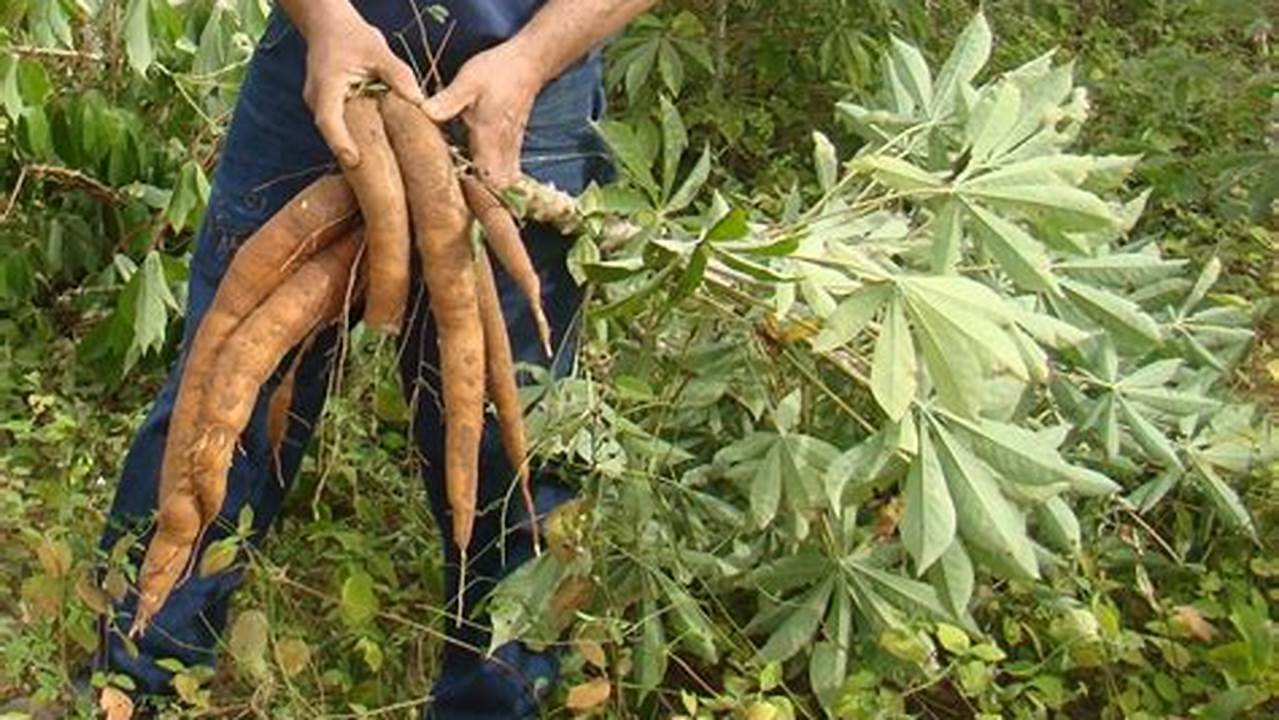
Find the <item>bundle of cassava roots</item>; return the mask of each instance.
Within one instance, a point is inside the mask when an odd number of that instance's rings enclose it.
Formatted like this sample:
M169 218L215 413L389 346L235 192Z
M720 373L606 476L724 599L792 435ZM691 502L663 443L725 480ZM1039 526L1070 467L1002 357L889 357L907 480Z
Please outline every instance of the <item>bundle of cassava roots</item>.
M400 329L409 295L411 226L438 338L445 423L445 480L452 521L452 540L459 549L464 573L475 518L480 445L487 397L495 408L505 452L517 474L530 521L535 522L529 480L526 437L509 340L488 255L490 251L528 300L544 349L550 353L550 330L541 306L539 281L511 213L483 182L458 170L442 132L419 108L391 94L354 96L346 102L346 121L358 145L361 161L342 176L325 175L304 189L238 249L188 348L162 461L157 522L138 577L139 602L130 634L142 633L175 587L196 563L193 556L221 509L237 444L264 386L295 347L299 358L315 333L344 319L356 293L363 295L365 325L394 334ZM277 457L291 405L295 359L268 401L267 435ZM527 184L549 204L563 206L564 194ZM483 230L483 246L473 244L472 221Z

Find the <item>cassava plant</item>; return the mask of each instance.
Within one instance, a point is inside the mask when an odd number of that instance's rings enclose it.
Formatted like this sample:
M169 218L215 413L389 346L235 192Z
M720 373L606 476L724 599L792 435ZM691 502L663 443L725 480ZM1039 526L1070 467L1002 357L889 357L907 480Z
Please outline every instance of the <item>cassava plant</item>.
M1124 182L1139 158L1085 155L1071 148L1089 111L1087 95L1050 53L1007 73L979 80L992 46L987 22L978 15L935 74L915 47L895 39L883 61L883 94L877 106L840 103L837 115L866 142L851 158L814 132L816 188L772 202L703 192L714 167L709 149L686 165L687 133L673 103L661 102L654 134L607 122L602 127L626 175L618 185L590 190L577 204L587 232L574 249L575 271L596 286L583 374L550 387L531 420L535 446L585 475L586 498L550 520L549 552L500 585L493 602L496 646L514 637L546 643L579 618L577 632L615 642L624 658L612 698L619 708L638 707L677 672L667 645L677 647L679 674L779 665L798 705L839 716L852 672L876 652L925 661L938 651L916 621L926 619L979 638L987 631L978 597L1011 583L1070 604L1070 595L1046 578L1079 574L1077 561L1106 530L1084 504L1146 514L1171 493L1190 493L1237 534L1256 539L1258 530L1234 487L1273 446L1264 416L1232 395L1230 370L1251 341L1248 314L1213 299L1217 262L1189 274L1185 262L1162 256L1158 239L1129 237L1147 197ZM626 238L590 236L619 213L639 224Z

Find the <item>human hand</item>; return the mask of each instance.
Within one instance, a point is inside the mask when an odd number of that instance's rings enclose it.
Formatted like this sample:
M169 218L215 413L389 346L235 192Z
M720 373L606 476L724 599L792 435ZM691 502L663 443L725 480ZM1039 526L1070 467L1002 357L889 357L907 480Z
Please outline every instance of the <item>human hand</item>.
M545 82L545 77L533 54L515 41L509 41L474 56L464 64L451 84L430 98L423 107L428 116L437 123L444 123L460 115L468 129L471 156L482 178L496 187L506 187L520 178L520 154L526 125L535 100Z
M392 52L383 34L364 20L357 12L347 6L348 11L328 14L322 22L312 22L303 30L308 44L306 79L303 92L304 100L313 112L317 127L341 164L347 168L359 165L359 152L344 120L344 105L349 88L367 80L381 80L394 92L413 104L421 106L426 100L410 67Z

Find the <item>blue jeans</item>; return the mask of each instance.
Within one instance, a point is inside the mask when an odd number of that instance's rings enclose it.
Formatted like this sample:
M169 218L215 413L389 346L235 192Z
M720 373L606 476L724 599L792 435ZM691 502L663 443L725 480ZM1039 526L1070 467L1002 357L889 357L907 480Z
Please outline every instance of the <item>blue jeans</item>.
M214 178L210 200L191 263L184 343L193 335L237 246L301 189L336 166L302 99L306 46L292 25L277 11L249 67ZM242 578L234 571L203 577L195 572L177 587L131 654L120 636L130 625L136 598L131 595L103 623L98 668L131 675L142 694L169 693L171 674L155 662L172 657L186 665L213 664L216 639L225 625L230 595ZM280 372L264 388L230 473L225 507L203 546L225 536L246 504L254 509L254 542L260 542L277 516L324 402L337 330L329 330L316 341L298 367L289 431L276 468L265 432L265 404ZM542 90L530 118L521 159L525 173L575 194L591 181L606 181L613 171L603 146L590 125L603 110L601 62L592 55ZM535 687L555 681L557 658L513 644L498 649L496 662L466 648L487 647L489 634L482 624L448 629L456 643L449 643L426 717L445 719L522 718L536 714ZM495 583L530 557L530 524L521 502L502 503L514 474L506 460L494 421L489 417L482 444L479 510L468 568L467 608L476 608ZM100 547L108 552L126 532L145 533L154 514L166 432L182 367L180 359L130 448ZM415 259L414 286L403 336L401 381L416 414L412 425L421 461L430 469L444 467L440 409L437 405L437 342ZM548 227L528 225L524 241L541 278L544 305L560 351L554 373L566 372L575 346L574 321L582 295L565 268L569 241ZM508 276L494 268L517 362L545 363L527 304ZM413 44L412 18L409 2L395 5L405 9L398 17L370 18L392 38L392 48L421 62L421 47ZM536 507L542 514L571 497L571 492L545 469L535 475ZM446 529L450 522L442 481L431 476L425 485L434 517ZM446 597L457 595L458 551L445 541ZM136 563L147 538L144 534L133 555Z

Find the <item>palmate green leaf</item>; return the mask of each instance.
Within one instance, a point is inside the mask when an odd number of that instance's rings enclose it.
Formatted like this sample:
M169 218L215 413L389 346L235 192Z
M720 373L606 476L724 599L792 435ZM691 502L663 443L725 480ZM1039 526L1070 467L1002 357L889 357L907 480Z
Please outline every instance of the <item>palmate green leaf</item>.
M1051 271L1051 265L1042 245L1016 224L1005 219L974 203L965 202L965 206L981 227L986 231L983 236L983 245L1018 286L1029 291L1044 291L1056 293L1058 289L1057 280Z
M769 527L777 514L784 487L798 483L798 473L787 437L778 436L759 465L751 481L750 488L750 504L753 517L757 526L761 528Z
M1115 286L1136 285L1151 283L1179 274L1186 265L1185 261L1165 259L1145 253L1121 253L1059 262L1054 265L1056 269L1073 278L1089 282Z
M666 95L662 94L660 98L660 116L662 135L662 197L669 197L675 183L680 161L688 144L687 131L679 111Z
M1191 454L1193 467L1198 471L1195 476L1201 487L1217 508L1219 513L1234 527L1244 532L1256 542L1258 538L1256 527L1248 510L1233 488L1219 475L1212 465L1197 454Z
M1004 81L995 86L992 92L982 99L972 113L966 133L970 141L970 150L973 162L982 163L1005 151L1009 142L1011 133L1017 123L1021 108L1021 96L1019 88L1013 83Z
M1222 405L1219 401L1200 395L1163 388L1138 388L1122 389L1121 393L1126 399L1154 409L1158 411L1175 415L1195 415L1216 409Z
M709 177L711 166L711 155L709 146L707 146L692 169L679 187L666 204L665 210L669 213L678 212L691 204Z
M630 125L616 121L604 120L597 123L596 127L614 155L633 179L655 200L660 196L659 188L652 175L649 155L641 138Z
M931 72L923 56L917 48L895 36L891 37L890 64L897 78L913 101L916 107L927 110L931 103L933 92Z
M980 458L1006 478L1009 482L1036 485L1066 485L1074 492L1087 495L1105 495L1119 491L1121 487L1101 473L1067 463L1055 448L1036 433L1017 426L986 419L973 420L952 416L951 421Z
M714 626L693 597L678 584L662 572L652 573L670 603L669 617L673 625L677 630L677 641L701 660L711 665L718 665L719 653L715 643L716 631Z
M999 558L1007 568L1014 569L1023 577L1039 578L1038 565L1025 528L1025 519L1013 504L1003 495L989 469L939 423L933 422L933 429L937 437L938 452L956 508L959 532L965 543Z
M929 378L941 402L946 408L963 415L975 415L979 409L986 371L977 352L956 351L967 346L966 338L954 331L950 322L934 322L934 315L930 313L916 313L915 318L916 337L923 355Z
M761 664L786 661L811 644L828 606L834 583L834 577L830 576L802 597L797 606L790 614L771 634L765 645L757 652L755 660Z
M848 674L849 650L853 642L852 633L853 627L852 600L841 581L834 592L834 598L824 625L824 633L828 640L815 644L809 662L809 676L810 686L827 712L833 709L840 695Z
M1004 372L1026 382L1029 377L1020 352L1009 331L987 318L998 317L1003 303L997 299L986 308L975 307L976 312L968 312L972 304L965 302L962 294L947 292L948 287L962 287L966 282L974 287L973 298L984 295L976 284L956 278L950 283L905 282L901 284L908 303L911 318L918 324L923 325L934 331L941 330L946 337L961 339L961 344L953 350L972 353L981 365L983 377Z
M849 559L844 564L849 571L852 582L870 594L890 600L896 606L914 612L927 614L930 618L958 625L971 632L979 632L973 619L965 613L953 613L932 585L882 570L859 560Z
M931 268L934 273L944 275L953 274L963 252L963 235L962 210L959 202L948 198L937 212L931 225L932 235Z
M992 35L984 13L978 12L957 38L949 56L938 75L929 109L929 115L934 121L942 119L954 111L961 87L970 84L987 62L991 53Z
M641 699L658 687L666 675L669 653L664 626L654 598L655 591L651 586L651 581L646 579L644 596L641 602L640 639L635 651L635 671Z
M1043 540L1053 547L1072 555L1078 554L1082 545L1082 534L1078 520L1070 506L1060 497L1054 497L1035 506L1034 511L1037 527Z
M1162 342L1163 333L1158 323L1133 302L1108 291L1073 280L1061 280L1061 286L1067 296L1084 314L1102 326L1120 344L1137 349L1143 349Z
M1117 387L1126 389L1153 388L1160 387L1172 381L1178 372L1184 365L1184 360L1180 358L1167 358L1152 362L1125 376L1117 383Z
M937 591L941 600L950 612L957 616L966 616L968 612L968 605L972 597L975 585L975 574L972 562L964 548L963 542L957 537L943 554L939 561L932 566L928 572L929 580Z
M1118 225L1118 219L1108 205L1091 193L1061 183L1028 185L984 184L979 178L959 184L954 190L963 197L972 199L990 208L1015 212L1034 218L1043 217L1060 224L1067 230L1092 231L1107 229Z
M1136 442L1151 458L1166 466L1184 469L1176 448L1164 433L1160 430L1144 415L1138 411L1121 395L1117 395L1116 404Z
M1218 257L1214 256L1204 267L1191 291L1187 296L1181 308L1181 315L1186 315L1206 297L1208 291L1215 285L1219 278L1222 266Z
M919 432L919 451L912 462L905 481L903 515L900 528L903 545L915 560L917 574L922 575L946 550L954 541L956 534L956 519L954 506L928 432Z
M820 187L824 192L828 192L834 188L838 179L839 172L837 151L834 145L827 136L819 131L814 131L812 135L814 146L814 164Z
M131 67L140 74L145 75L154 59L154 53L151 36L149 14L149 0L129 0L125 13L123 24L123 31L126 53Z
M771 596L779 596L799 587L808 586L829 575L833 567L832 560L827 556L815 551L803 551L798 553L785 555L751 571L741 581L741 587L753 589Z
M875 180L896 191L904 193L910 193L922 191L941 191L944 187L943 182L936 176L904 160L892 156L871 154L855 159L850 163L853 170L871 175Z
M875 346L870 377L871 390L876 400L891 420L901 420L915 398L917 390L917 356L900 298L894 298L889 304L884 316L880 334Z

